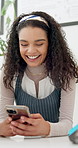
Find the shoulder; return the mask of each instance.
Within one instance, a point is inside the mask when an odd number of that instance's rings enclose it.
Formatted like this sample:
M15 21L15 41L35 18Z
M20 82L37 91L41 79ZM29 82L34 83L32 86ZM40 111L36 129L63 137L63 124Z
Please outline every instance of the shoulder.
M69 89L68 87L66 91L62 89L61 91L61 95L64 96L72 95L73 94L74 96L76 89L76 79L74 78L70 80Z

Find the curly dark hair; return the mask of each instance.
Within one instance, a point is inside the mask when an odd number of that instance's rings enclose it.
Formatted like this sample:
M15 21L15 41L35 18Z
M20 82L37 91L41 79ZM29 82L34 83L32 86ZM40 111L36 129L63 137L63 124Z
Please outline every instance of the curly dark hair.
M4 76L3 80L5 87L12 89L11 88L13 79L19 75L20 78L22 78L24 73L24 71L27 65L25 61L22 58L20 54L19 45L19 38L18 38L20 30L25 27L28 26L37 27L41 28L46 31L46 32L48 39L49 42L48 53L45 61L46 65L47 72L49 72L49 76L52 80L56 88L61 88L65 90L70 87L70 79L77 78L78 80L78 69L76 61L75 61L71 52L67 44L64 31L62 29L61 25L55 21L55 19L46 13L45 12L37 11L38 12L33 12L29 14L23 14L18 17L17 18L13 23L10 31L9 36L8 44L6 56L4 67ZM31 15L35 15L40 16L46 20L48 24L48 26L43 22L36 20L27 20L20 23L19 22L24 16L28 16Z

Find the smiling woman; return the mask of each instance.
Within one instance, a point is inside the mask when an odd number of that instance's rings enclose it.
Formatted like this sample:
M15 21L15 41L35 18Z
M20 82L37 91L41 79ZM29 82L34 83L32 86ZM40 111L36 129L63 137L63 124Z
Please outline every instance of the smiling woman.
M4 0L0 0L0 35L4 34L3 33L3 16L1 16L1 10L3 6L4 2Z
M7 51L5 60L6 59L1 72L0 99L0 121L1 119L0 128L0 135L5 136L21 135L26 136L38 136L45 137L62 136L67 135L69 130L72 126L73 120L73 116L75 97L75 91L76 81L78 78L78 73L77 66L68 46L66 42L65 35L62 30L60 25L57 23L53 17L44 12L37 12L39 11L28 14L24 14L20 16L14 21L9 35ZM15 100L17 105L24 105L28 106L31 114L29 118L22 115L19 120L13 121L11 117L6 119L7 116L5 110L5 105L13 105ZM26 122L28 124L23 124Z
M30 26L30 27L23 28L19 33L19 38L20 52L21 56L28 65L33 67L41 65L44 61L46 57L48 49L48 40L47 35L43 29L35 27L35 28Z

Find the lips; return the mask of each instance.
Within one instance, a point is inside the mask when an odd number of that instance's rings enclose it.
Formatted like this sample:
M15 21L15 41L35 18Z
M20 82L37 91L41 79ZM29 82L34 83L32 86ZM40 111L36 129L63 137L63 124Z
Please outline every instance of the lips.
M26 56L28 59L33 60L38 58L39 57L41 56L39 55L35 55L37 56Z

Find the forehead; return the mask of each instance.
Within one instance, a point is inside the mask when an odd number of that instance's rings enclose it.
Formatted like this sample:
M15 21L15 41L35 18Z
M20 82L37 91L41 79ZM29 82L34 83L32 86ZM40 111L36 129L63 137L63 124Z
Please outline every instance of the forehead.
M19 39L24 38L28 38L29 40L32 36L35 40L35 38L43 38L41 37L46 38L47 38L47 34L46 31L41 28L37 27L32 27L28 26L30 27L24 27L24 28L20 30L19 35Z

